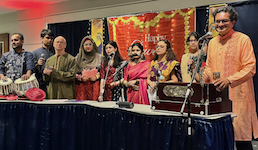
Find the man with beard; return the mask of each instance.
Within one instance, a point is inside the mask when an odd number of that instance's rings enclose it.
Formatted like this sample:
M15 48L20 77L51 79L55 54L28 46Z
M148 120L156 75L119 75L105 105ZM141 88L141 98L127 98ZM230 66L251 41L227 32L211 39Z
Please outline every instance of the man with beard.
M211 40L208 47L208 54L207 65L203 77L204 81L212 81L217 88L218 92L229 86L229 99L232 100L233 106L233 113L237 115L233 122L235 139L236 143L237 150L253 150L251 142L252 138L252 132L254 138L258 138L258 124L256 110L253 81L252 78L256 71L256 60L251 40L248 36L242 33L234 31L233 28L238 18L238 14L232 7L228 6L216 9L213 14L214 17L215 27L219 34L219 35ZM212 75L220 73L220 79L213 79Z
M11 37L11 43L13 50L6 53L1 57L0 62L0 79L3 80L8 79L6 78L11 78L13 81L19 78L20 78L23 80L25 80L29 79L34 69L34 61L33 54L30 52L26 51L23 49L22 48L24 42L24 38L22 34L18 33L14 33Z
M41 47L37 49L32 52L34 56L35 61L35 68L36 66L35 73L36 77L39 83L39 88L45 91L46 93L46 83L47 82L43 81L43 71L45 67L45 62L49 57L53 56L54 52L53 45L54 33L49 29L43 29L41 33L41 35L42 47Z

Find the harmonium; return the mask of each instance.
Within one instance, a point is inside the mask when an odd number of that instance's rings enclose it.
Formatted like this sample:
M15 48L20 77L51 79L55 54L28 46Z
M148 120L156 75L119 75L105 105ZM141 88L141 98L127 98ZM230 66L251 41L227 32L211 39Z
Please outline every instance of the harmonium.
M193 83L190 90L191 91L188 98L190 101L190 110L192 114L209 115L223 113L232 112L232 102L229 98L229 94L228 87L224 89L220 92L217 91L215 86L213 85L215 84L204 84L202 85L198 83ZM186 92L188 88L188 83L172 83L164 82L158 84L157 98L154 100L152 100L152 109L161 110L166 110L180 112L182 106L185 99ZM187 101L183 112L187 112L188 106L188 105Z

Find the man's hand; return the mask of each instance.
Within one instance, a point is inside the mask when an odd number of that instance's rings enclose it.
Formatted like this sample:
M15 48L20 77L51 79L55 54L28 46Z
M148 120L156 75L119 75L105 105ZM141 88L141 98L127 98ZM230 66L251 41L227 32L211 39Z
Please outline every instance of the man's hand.
M27 80L31 77L30 76L29 74L25 74L21 76L21 80Z
M44 65L45 61L45 59L44 58L40 58L37 63L40 67L41 66Z
M0 78L2 80L6 80L7 78L7 76L1 75Z
M46 67L43 72L44 74L49 75L51 74L53 68L53 66L51 70L51 67Z
M216 79L214 82L214 86L217 86L216 90L220 92L230 84L229 80L226 78L218 78L220 79Z
M209 81L211 79L209 77L205 72L202 76L202 80L205 81Z

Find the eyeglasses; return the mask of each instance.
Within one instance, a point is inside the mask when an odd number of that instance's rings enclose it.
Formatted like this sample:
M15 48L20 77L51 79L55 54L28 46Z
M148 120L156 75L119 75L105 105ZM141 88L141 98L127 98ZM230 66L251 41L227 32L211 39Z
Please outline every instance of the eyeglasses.
M90 43L89 44L87 43L82 45L87 46L92 46L94 44Z
M226 24L229 23L230 20L228 19L224 19L222 20L215 20L215 24L220 24L218 23L222 22L222 24Z
M156 45L156 49L160 48L162 49L166 46L160 45Z
M197 42L197 39L193 40L189 40L189 44L191 42Z

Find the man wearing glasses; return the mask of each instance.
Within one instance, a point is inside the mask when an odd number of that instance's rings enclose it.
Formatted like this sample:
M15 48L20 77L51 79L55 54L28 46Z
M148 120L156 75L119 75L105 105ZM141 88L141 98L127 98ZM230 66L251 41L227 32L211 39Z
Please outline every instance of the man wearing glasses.
M213 14L215 21L215 27L219 34L219 35L211 40L209 44L208 51L209 49L207 63L205 73L202 77L204 80L213 82L219 92L225 88L225 87L229 86L229 99L232 100L233 106L233 113L237 115L233 122L235 138L237 150L245 149L252 150L251 139L252 141L252 132L254 137L254 138L258 138L258 125L255 102L253 82L252 78L256 71L256 60L253 49L252 43L249 37L242 33L234 31L233 28L238 18L238 14L231 6L227 6L216 9ZM212 77L213 73L220 73L220 78L214 80Z

